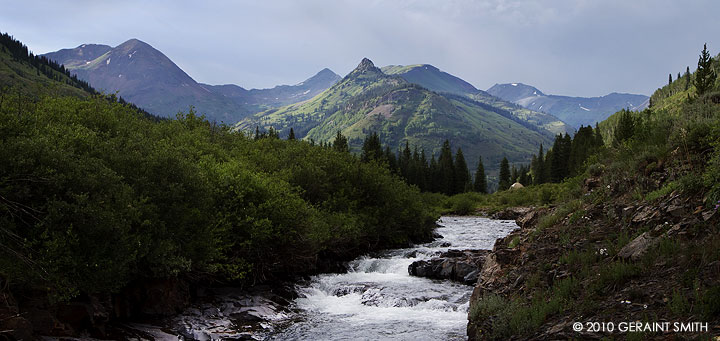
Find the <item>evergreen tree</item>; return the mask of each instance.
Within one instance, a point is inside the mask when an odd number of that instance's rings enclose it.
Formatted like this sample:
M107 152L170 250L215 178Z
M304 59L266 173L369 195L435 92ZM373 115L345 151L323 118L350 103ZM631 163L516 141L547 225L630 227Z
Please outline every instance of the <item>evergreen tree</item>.
M619 144L633 136L635 128L635 120L630 111L624 109L621 110L619 119L614 131L614 143Z
M500 167L498 190L499 191L503 191L509 189L510 185L511 185L510 180L511 175L510 172L509 163L506 157L504 157L501 162Z
M698 67L695 76L695 84L698 95L701 95L711 89L714 84L716 77L716 75L712 67L712 59L707 49L706 44L704 44L704 47L700 55L698 63Z
M669 76L668 85L672 84L672 74L669 74Z
M561 181L563 172L562 165L564 157L563 142L562 135L556 135L556 137L552 149L553 157L550 163L550 176L549 181L556 183Z
M516 183L519 176L519 172L518 169L514 163L511 167L511 171L510 182L512 184Z
M378 160L383 156L383 152L381 142L376 132L374 132L370 135L366 136L362 147L361 160L365 162L368 162L372 160Z
M463 193L467 191L469 186L471 182L470 174L463 154L461 148L458 148L455 158L454 172L454 193Z
M347 137L346 137L338 130L335 138L332 144L332 148L337 151L342 152L349 152L349 149Z
M548 149L545 155L544 162L543 175L544 183L550 182L551 180L551 167L553 160L554 154L552 150L553 149Z
M431 160L429 166L429 175L430 181L428 184L428 189L432 192L441 192L441 185L442 177L440 171L439 166L434 155L435 154L431 155Z
M422 182L420 188L423 191L429 191L429 184L431 180L430 168L428 164L428 163L424 149L421 149L421 153L420 160L422 168Z
M393 152L391 151L389 146L386 146L385 150L384 151L384 159L387 161L389 169L394 173L398 173L398 169L397 160Z
M292 127L291 126L288 138L288 140L294 140L296 139L294 131Z
M438 183L440 193L441 192L450 195L454 194L454 181L453 177L454 173L454 164L451 150L449 140L446 139L443 144L441 149L441 153L438 159L439 185Z
M541 143L538 154L534 163L534 169L532 169L533 177L533 184L537 185L542 184L546 182L545 171L545 160L544 155L543 146Z
M482 157L480 157L478 163L475 175L474 188L475 192L483 193L487 193L487 181L483 163L482 161Z
M686 78L685 86L685 90L688 90L690 85L690 77L689 66L687 66L685 74L685 80Z
M409 179L409 170L411 158L411 152L409 147L409 143L407 140L405 146L401 153L398 157L399 162L400 173L406 180Z
M517 182L521 183L522 185L526 186L530 185L529 177L528 174L528 170L527 166L521 166L519 172L519 177Z
M604 146L604 140L599 128L599 124L598 126L597 122L594 130L595 136L595 146L594 144L595 149L597 149Z

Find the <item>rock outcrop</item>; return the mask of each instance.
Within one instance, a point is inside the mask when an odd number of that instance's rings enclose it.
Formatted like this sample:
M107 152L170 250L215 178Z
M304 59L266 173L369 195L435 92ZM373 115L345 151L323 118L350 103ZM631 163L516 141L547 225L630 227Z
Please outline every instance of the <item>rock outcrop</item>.
M477 282L480 271L487 256L490 252L489 250L449 250L438 257L427 260L414 261L407 269L410 275L435 279L447 279L464 283L469 285L473 285Z

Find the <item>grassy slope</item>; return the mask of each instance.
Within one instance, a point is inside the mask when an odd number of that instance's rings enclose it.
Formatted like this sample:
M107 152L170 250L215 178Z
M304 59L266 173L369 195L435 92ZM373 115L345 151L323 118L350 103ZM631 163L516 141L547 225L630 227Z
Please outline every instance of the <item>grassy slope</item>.
M441 71L431 65L420 64L406 66L398 65L394 65L383 67L382 71L387 74L392 75L397 75L412 83L420 85L432 91L450 93L458 95L466 96L476 101L490 105L494 107L508 111L521 120L531 123L549 131L553 134L564 133L572 133L574 129L551 115L527 109L493 96L484 91L480 91L470 84L459 78Z

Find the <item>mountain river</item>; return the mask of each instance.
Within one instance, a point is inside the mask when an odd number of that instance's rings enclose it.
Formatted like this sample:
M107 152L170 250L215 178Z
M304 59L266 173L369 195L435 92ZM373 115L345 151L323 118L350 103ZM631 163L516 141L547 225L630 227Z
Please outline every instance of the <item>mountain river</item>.
M445 216L440 219L437 231L443 238L411 248L390 250L375 256L365 256L352 261L347 272L342 274L320 274L297 286L298 297L292 304L292 310L297 312L294 322L268 336L271 340L466 340L467 314L472 287L454 282L413 277L408 274L408 266L415 261L430 258L450 249L492 249L496 239L506 235L518 227L513 220L493 220L477 217Z

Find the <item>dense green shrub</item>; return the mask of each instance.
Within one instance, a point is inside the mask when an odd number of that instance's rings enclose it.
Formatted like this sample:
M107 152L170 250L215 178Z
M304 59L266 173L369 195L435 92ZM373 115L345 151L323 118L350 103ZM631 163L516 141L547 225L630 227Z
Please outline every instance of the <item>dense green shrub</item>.
M254 140L190 113L178 115L176 120L152 122L128 107L99 98L87 100L47 97L35 101L6 94L0 106L0 250L0 276L18 284L30 282L51 288L59 299L80 293L117 291L133 279L199 273L229 280L258 280L310 271L320 255L351 256L377 248L405 245L409 242L428 239L436 216L423 194L393 175L380 163L362 163L353 155L299 141L286 141L273 138Z

